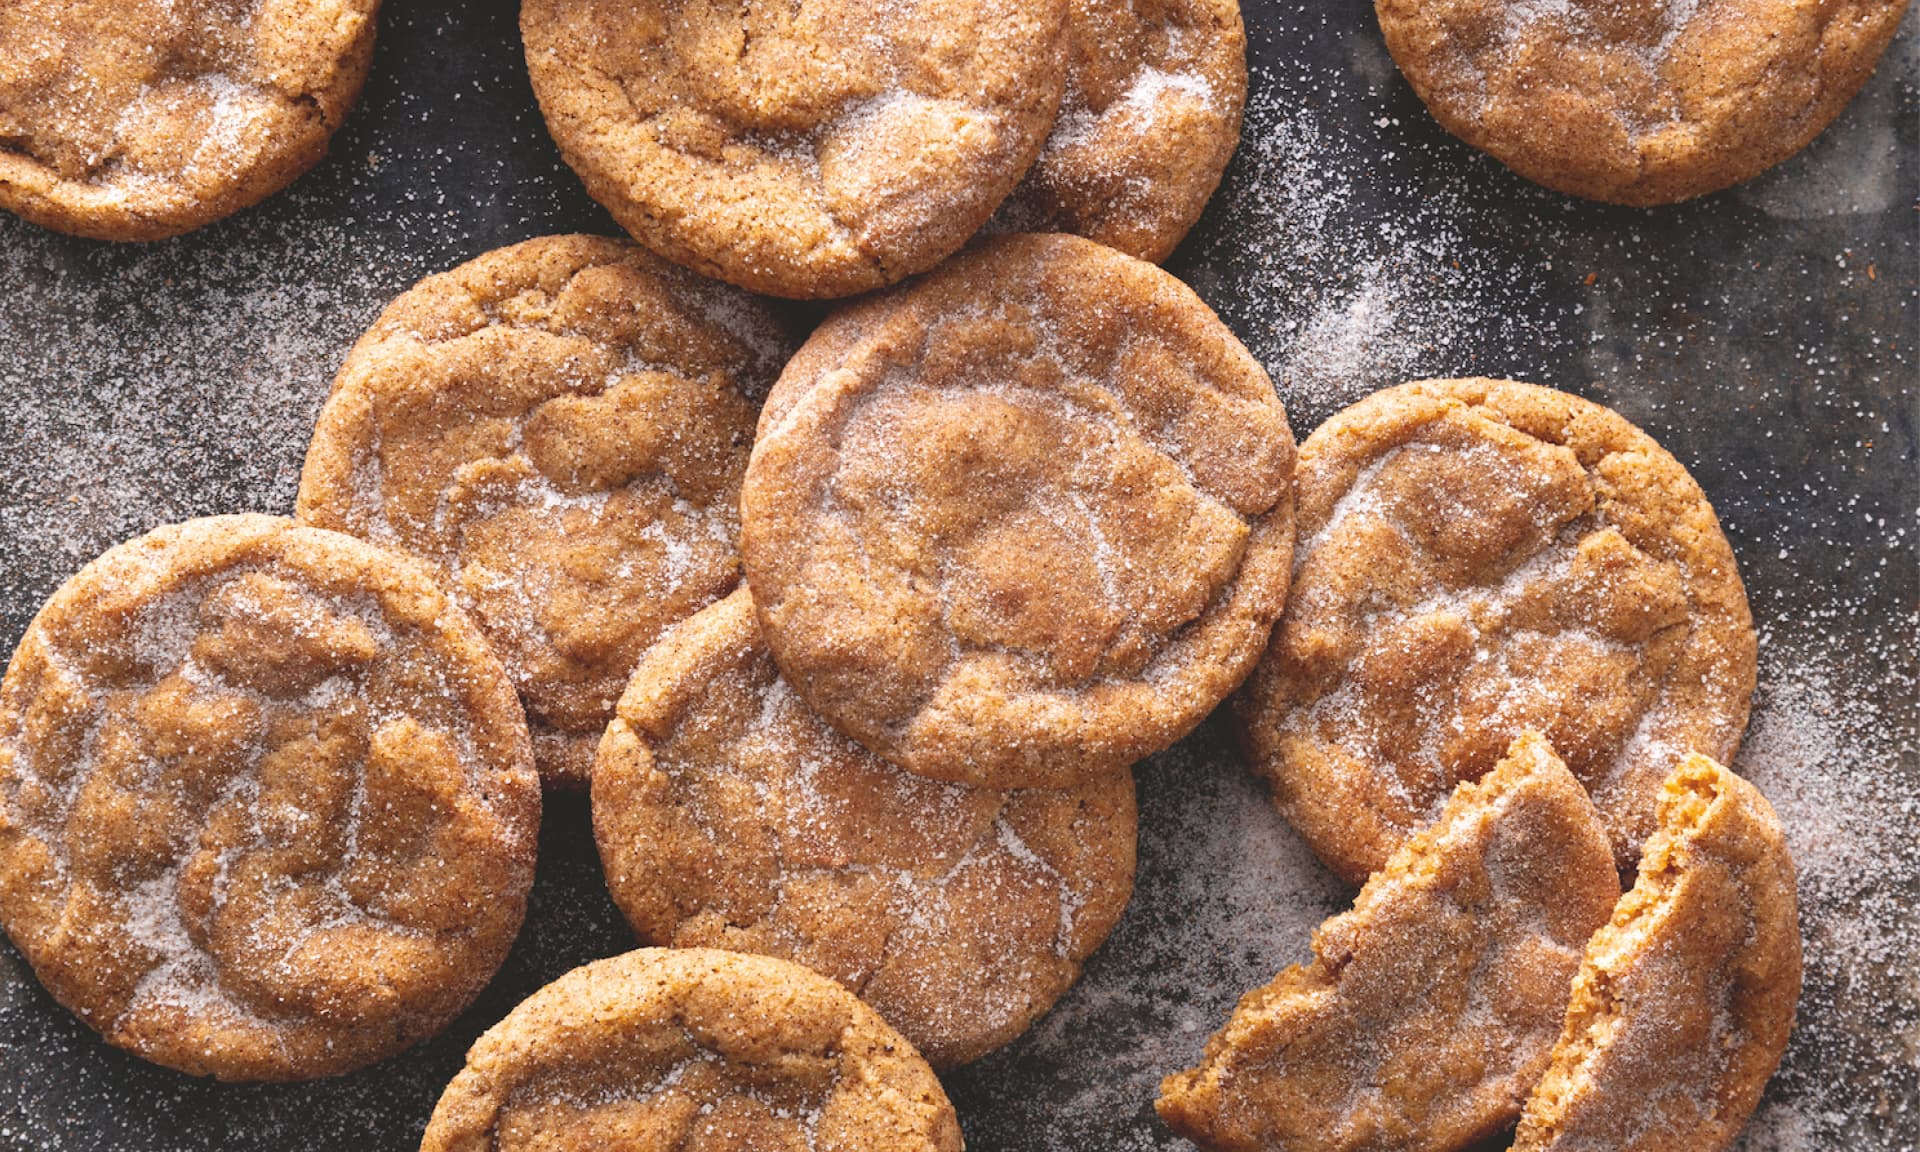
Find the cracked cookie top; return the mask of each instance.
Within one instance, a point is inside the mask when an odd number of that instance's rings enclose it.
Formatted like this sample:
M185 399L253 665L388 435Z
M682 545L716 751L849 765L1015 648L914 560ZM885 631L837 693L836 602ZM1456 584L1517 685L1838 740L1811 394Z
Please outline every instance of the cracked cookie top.
M917 774L993 787L1061 787L1122 768L1184 736L1236 686L1257 658L1286 597L1292 542L1292 439L1283 410L1261 368L1190 289L1152 265L1070 235L996 237L916 282L839 312L802 347L768 398L743 493L743 560L762 624L781 672L816 712L884 758Z
M590 193L635 237L675 261L755 291L797 298L838 297L871 290L929 268L964 244L1015 186L1046 139L1064 90L1065 0L813 0L746 6L699 0L525 0L520 15L529 68L549 129Z
M1313 935L1313 963L1291 968L1244 997L1197 1067L1167 1078L1155 1107L1174 1130L1217 1152L1373 1152L1457 1152L1510 1127L1548 1062L1585 944L1613 910L1620 889L1605 831L1581 786L1538 733L1525 733L1487 777L1460 785L1437 822L1403 846L1363 888L1350 911L1325 922Z
M356 99L371 60L378 0L208 0L188 4L126 3L115 0L10 0L0 10L0 205L46 227L103 240L152 240L186 232L250 206L288 184L318 161Z
M516 935L532 878L540 799L519 704L480 633L415 563L347 536L251 515L209 518L161 529L105 553L62 587L31 623L0 685L0 921L51 993L115 1045L181 1071L230 1079L291 1079L337 1074L392 1054L446 1025L491 977Z
M995 791L928 780L896 769L842 736L811 712L780 678L759 632L750 595L744 587L668 634L639 666L600 750L593 778L593 823L611 892L640 935L650 943L759 953L793 960L838 981L873 1007L939 1068L959 1065L1013 1040L1065 992L1119 919L1132 888L1136 817L1131 774L1118 772L1071 791Z
M960 1152L963 1141L955 1114L931 1068L880 1016L832 981L784 960L701 949L644 949L577 968L536 993L480 1038L435 1108L421 1152L483 1152L533 1150L595 1152L605 1149L774 1149L805 1152Z
M1907 0L1423 0L1376 0L1387 48L1441 125L1530 179L1567 193L1623 204L1654 205L1689 199L1747 179L1798 152L1836 117L1866 80L1899 26Z
M1300 536L1291 599L1271 646L1236 706L1254 769L1272 783L1276 804L1324 861L1351 882L1361 882L1439 809L1458 782L1488 771L1519 731L1540 729L1588 789L1607 821L1621 867L1631 868L1653 826L1661 785L1675 756L1691 748L1731 757L1744 729L1755 681L1756 641L1734 556L1702 491L1674 458L1612 410L1552 389L1500 380L1420 381L1384 390L1337 414L1305 441L1297 474Z
M350 353L314 431L298 499L298 519L410 551L433 564L500 654L526 703L542 776L551 783L584 788L599 737L640 654L662 631L729 591L738 580L738 498L759 406L789 347L779 322L753 298L661 262L632 244L587 236L558 236L503 248L421 283L397 299Z

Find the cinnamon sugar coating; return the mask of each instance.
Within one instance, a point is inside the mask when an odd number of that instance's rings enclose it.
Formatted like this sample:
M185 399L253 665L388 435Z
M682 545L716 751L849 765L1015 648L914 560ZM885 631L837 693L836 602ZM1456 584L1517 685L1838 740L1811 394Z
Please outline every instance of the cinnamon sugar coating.
M1301 539L1288 611L1236 708L1251 764L1272 784L1276 804L1329 867L1360 883L1438 810L1457 782L1486 772L1520 730L1543 731L1606 816L1619 864L1630 869L1653 826L1660 788L1674 757L1689 747L1731 757L1744 729L1755 681L1756 640L1735 560L1706 498L1682 466L1647 436L1609 409L1549 388L1492 380L1419 381L1381 391L1329 419L1303 445L1297 477Z
M797 298L839 297L875 289L931 267L963 245L1016 185L1047 138L1065 86L1065 0L823 0L743 6L696 0L524 0L521 23L532 80L550 131L588 190L634 237L676 262L758 292Z
M789 347L782 327L760 302L667 264L629 243L578 235L541 238L496 251L420 283L395 301L350 353L317 424L302 475L297 514L302 521L405 549L430 562L495 646L526 703L542 777L553 785L584 788L599 737L639 655L663 630L728 592L738 580L738 496L761 398Z
M1403 846L1361 891L1352 910L1323 924L1314 934L1314 963L1292 968L1243 999L1225 1029L1212 1039L1200 1067L1168 1078L1156 1107L1171 1127L1207 1148L1231 1152L1353 1152L1389 1148L1411 1152L1454 1152L1510 1126L1547 1063L1583 945L1612 909L1620 890L1605 832L1581 787L1538 733L1526 733L1484 780L1460 785L1437 823Z
M961 1130L939 1082L913 1048L868 1007L828 979L786 961L717 951L645 949L580 967L536 993L480 1038L436 1107L421 1146L422 1152L590 1152L613 1148L833 1152L961 1152Z
M843 310L812 335L769 396L743 491L743 559L769 645L784 676L816 712L881 756L916 774L992 787L1063 787L1120 769L1184 736L1233 689L1255 661L1285 600L1292 543L1292 434L1266 374L1192 291L1154 266L1072 236L996 237L916 282Z
M1800 991L1802 959L1794 869L1774 810L1752 784L1697 753L1682 759L1665 785L1659 812L1660 830L1648 844L1635 885L1589 944L1551 1065L1529 1101L1513 1147L1518 1152L1719 1152L1734 1144L1787 1047Z
M118 0L9 0L0 14L0 206L43 226L101 240L153 240L182 233L232 214L281 189L318 162L357 98L371 60L378 0L204 0L189 4L125 3Z
M759 632L750 595L744 587L669 633L642 661L600 748L593 780L594 830L613 896L644 940L673 947L713 947L790 959L841 982L901 1031L937 1069L968 1062L1014 1039L1068 989L1124 911L1133 883L1136 815L1131 774L1119 772L1070 791L997 791L932 781L897 770L828 727L781 681Z
M115 1045L184 1072L236 1080L285 1080L341 1073L395 1053L447 1024L492 976L516 936L532 877L541 800L521 711L505 675L477 630L414 562L343 535L252 515L208 518L161 529L105 553L62 587L31 623L0 685L0 921L50 992Z
M1530 179L1567 193L1622 204L1645 206L1686 200L1749 179L1800 151L1842 111L1869 76L1900 25L1905 0L1375 0L1389 52L1442 126Z

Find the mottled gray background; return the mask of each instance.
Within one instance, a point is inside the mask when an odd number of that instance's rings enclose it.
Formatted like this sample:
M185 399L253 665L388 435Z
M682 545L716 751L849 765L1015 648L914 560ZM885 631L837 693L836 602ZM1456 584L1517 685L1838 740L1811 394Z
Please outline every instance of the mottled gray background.
M1916 753L1916 280L1917 51L1912 21L1862 98L1807 153L1745 187L1676 208L1643 213L1575 202L1531 186L1439 132L1392 68L1364 2L1249 3L1255 94L1240 155L1207 218L1170 265L1216 306L1271 369L1301 434L1358 394L1418 374L1512 374L1612 403L1663 441L1704 484L1734 540L1762 633L1762 691L1740 766L1775 798L1801 864L1809 963L1799 1034L1743 1146L1751 1152L1914 1149L1920 1142L1920 753ZM545 138L525 77L511 5L389 0L368 93L322 167L261 208L179 240L137 248L73 241L0 215L0 642L9 649L44 595L104 547L165 521L239 509L289 511L309 424L345 348L385 302L418 278L499 245L562 230L613 231ZM1349 900L1272 813L1215 725L1138 769L1143 815L1138 893L1127 917L1071 995L1024 1040L947 1080L975 1150L1185 1149L1152 1119L1152 1085L1193 1058L1240 993L1305 955L1310 928ZM488 993L448 1034L401 1058L339 1081L275 1088L198 1083L110 1050L47 998L10 948L0 944L0 1148L82 1150L410 1149L468 1043L523 996L574 965L631 945L599 882L582 801L550 803L539 881L522 943Z

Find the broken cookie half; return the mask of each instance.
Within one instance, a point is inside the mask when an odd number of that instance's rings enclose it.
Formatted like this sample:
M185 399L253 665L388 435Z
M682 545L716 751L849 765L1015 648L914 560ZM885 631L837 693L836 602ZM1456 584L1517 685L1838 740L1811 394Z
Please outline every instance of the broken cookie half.
M1165 1079L1156 1108L1171 1128L1206 1148L1225 1151L1354 1152L1365 1149L1439 1152L1461 1148L1512 1125L1548 1063L1583 949L1619 900L1619 883L1605 826L1581 785L1538 733L1517 738L1494 772L1457 788L1437 822L1402 846L1362 889L1352 910L1326 922L1315 934L1313 964L1293 967L1243 999L1227 1026L1210 1041L1201 1066Z
M1685 758L1667 780L1658 810L1659 831L1646 844L1636 884L1590 943L1574 985L1564 1029L1545 1075L1526 1107L1513 1149L1521 1152L1719 1152L1736 1139L1785 1050L1799 995L1802 967L1794 871L1774 809L1752 785L1704 755Z

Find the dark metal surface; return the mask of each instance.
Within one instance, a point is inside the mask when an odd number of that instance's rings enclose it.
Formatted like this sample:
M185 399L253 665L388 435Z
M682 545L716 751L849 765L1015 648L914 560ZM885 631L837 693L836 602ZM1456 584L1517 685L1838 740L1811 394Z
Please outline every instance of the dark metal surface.
M1920 762L1916 758L1916 294L1915 198L1920 114L1913 21L1850 112L1804 155L1741 189L1659 212L1578 203L1532 187L1439 132L1390 66L1365 3L1248 3L1256 92L1240 157L1203 225L1172 262L1269 363L1301 433L1365 389L1418 375L1507 374L1561 386L1617 406L1689 465L1719 509L1741 561L1763 637L1762 692L1742 766L1775 796L1801 858L1810 969L1799 1034L1744 1145L1749 1150L1920 1147ZM239 509L289 511L308 426L344 349L386 301L419 277L500 245L555 231L613 231L544 135L524 73L512 5L389 0L370 88L322 167L260 208L185 238L142 248L73 241L0 216L0 639L9 650L40 601L81 563L115 542L166 521ZM1185 1148L1151 1118L1156 1078L1191 1061L1240 993L1305 955L1308 930L1350 896L1318 870L1238 766L1217 722L1138 770L1143 816L1138 894L1128 916L1070 996L1024 1040L947 1079L974 1150ZM110 1050L47 997L10 947L0 944L0 1149L410 1149L470 1040L529 992L573 966L632 944L600 883L581 799L550 801L534 903L519 947L486 995L449 1033L398 1059L338 1081L271 1087L199 1083Z

